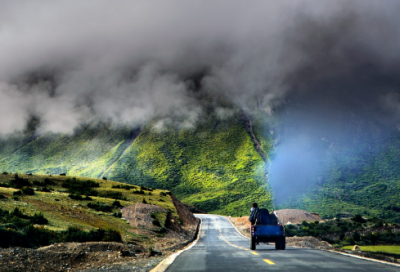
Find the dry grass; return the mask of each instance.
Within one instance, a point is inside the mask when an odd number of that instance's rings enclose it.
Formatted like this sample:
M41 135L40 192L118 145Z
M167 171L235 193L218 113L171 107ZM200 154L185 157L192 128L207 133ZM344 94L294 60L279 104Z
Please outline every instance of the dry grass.
M73 178L66 176L32 175L21 174L18 176L27 179L31 182L35 180L42 181L47 178L57 183L46 187L51 188L52 192L48 193L35 191L35 195L31 196L25 195L19 197L21 201L16 201L12 200L13 192L18 189L0 187L0 193L9 198L0 201L0 208L10 211L17 207L21 209L27 214L31 215L41 212L49 220L49 224L44 227L54 230L64 230L71 226L79 227L87 230L95 228L102 228L106 229L110 228L118 230L125 241L134 238L139 238L132 231L133 227L124 220L113 216L112 213L100 212L87 208L87 203L97 201L111 205L115 199L91 196L92 201L84 200L83 201L70 199L65 188L62 188L62 183L68 178ZM179 217L176 209L169 195L161 196L159 192L169 192L164 190L145 191L144 195L135 194L131 193L134 189L127 190L123 189L112 188L113 185L126 185L126 184L107 180L88 178L76 178L80 180L92 180L100 184L100 188L95 188L99 193L112 192L120 192L128 200L118 200L124 207L129 206L139 202L140 204L145 199L147 203L156 205L170 210L174 216ZM5 175L0 173L0 183L6 183L15 177L11 174ZM33 189L41 187L33 185ZM137 190L141 186L136 186Z

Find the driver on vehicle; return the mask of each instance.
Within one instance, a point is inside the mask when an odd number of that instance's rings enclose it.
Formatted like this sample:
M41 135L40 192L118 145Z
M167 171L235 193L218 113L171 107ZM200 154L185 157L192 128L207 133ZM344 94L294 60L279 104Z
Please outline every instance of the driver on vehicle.
M258 205L257 203L253 203L252 206L251 210L250 208L250 213L249 220L251 223L251 225L254 225L256 221L258 211L259 211Z

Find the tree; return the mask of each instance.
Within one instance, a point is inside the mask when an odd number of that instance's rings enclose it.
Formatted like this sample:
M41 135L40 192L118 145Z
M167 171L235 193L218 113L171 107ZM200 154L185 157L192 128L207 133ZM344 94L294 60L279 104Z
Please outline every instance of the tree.
M356 231L354 232L352 238L353 236L354 241L360 241L361 239L361 238L360 234Z

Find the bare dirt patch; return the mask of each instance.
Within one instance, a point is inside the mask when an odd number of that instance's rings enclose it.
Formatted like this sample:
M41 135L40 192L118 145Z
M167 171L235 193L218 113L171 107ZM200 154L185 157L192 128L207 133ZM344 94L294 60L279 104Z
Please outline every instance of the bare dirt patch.
M322 221L321 217L319 215L302 210L296 209L284 209L280 210L277 210L276 213L281 222L284 224L292 223L293 224L299 224L304 220L308 222L318 221Z
M303 237L286 237L286 245L289 246L304 247L308 248L323 249L328 250L333 249L333 246L326 242L327 241L322 241L314 237L309 236L305 236Z
M129 222L132 227L139 229L151 229L155 227L152 223L153 219L151 216L151 213L156 212L167 212L164 208L154 205L139 203L134 203L136 204L125 207L121 209L122 214L122 218L125 218Z

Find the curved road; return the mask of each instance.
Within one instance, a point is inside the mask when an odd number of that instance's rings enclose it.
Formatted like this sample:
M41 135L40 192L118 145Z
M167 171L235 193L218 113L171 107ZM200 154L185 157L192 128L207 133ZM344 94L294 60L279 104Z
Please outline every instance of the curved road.
M199 240L193 247L179 255L166 271L174 272L179 271L221 271L225 272L244 271L248 272L255 271L294 271L298 272L313 271L369 271L371 272L394 271L400 272L400 267L383 264L324 251L303 248L287 247L286 250L275 250L274 244L269 245L263 244L258 245L256 251L249 250L249 240L240 235L227 219L223 217L214 215L195 215L202 219L202 225Z

